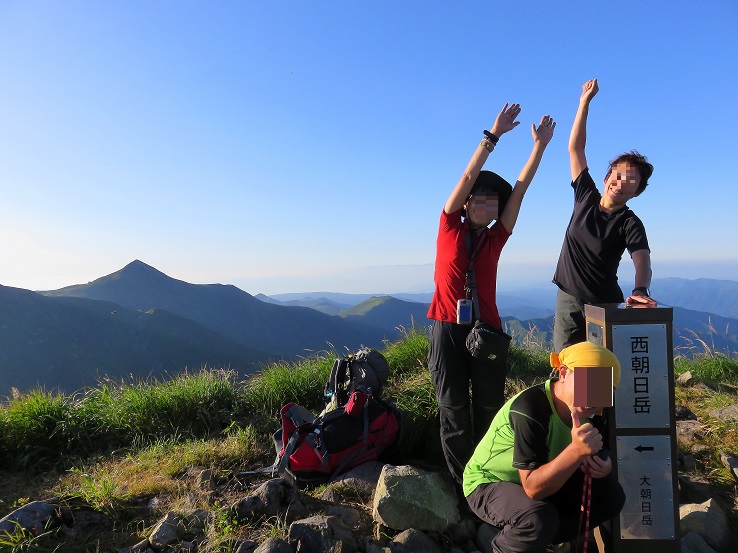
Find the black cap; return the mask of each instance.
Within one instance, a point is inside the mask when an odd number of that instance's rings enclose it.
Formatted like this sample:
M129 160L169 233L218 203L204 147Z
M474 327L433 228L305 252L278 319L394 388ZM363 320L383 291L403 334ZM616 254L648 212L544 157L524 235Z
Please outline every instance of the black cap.
M494 172L483 170L479 174L473 186L469 196L478 195L486 195L497 194L499 202L498 213L502 213L511 194L512 190L512 186L503 178Z

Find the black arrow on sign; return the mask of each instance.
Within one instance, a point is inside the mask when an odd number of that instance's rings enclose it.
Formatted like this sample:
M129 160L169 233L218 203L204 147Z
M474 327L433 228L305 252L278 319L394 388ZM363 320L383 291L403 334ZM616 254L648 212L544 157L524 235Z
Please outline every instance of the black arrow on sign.
M634 448L634 449L638 451L638 452L649 451L654 451L655 448L652 446L642 446L640 445Z

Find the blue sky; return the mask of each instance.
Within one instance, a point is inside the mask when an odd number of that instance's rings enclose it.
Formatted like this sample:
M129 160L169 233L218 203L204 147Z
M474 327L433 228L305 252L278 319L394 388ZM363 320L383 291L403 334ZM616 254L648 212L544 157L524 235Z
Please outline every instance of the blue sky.
M486 166L514 181L531 150L530 124L549 113L559 123L500 262L500 285L550 281L572 205L566 143L583 82L597 76L601 88L591 107L587 156L595 181L601 182L609 160L622 151L638 148L656 166L648 190L630 204L649 230L655 278L673 276L738 279L736 195L738 4L734 0L606 3L578 1L452 2L336 1L229 2L160 1L0 1L0 284L32 289L50 289L93 280L138 259L185 281L234 283L252 294L307 291L367 292L431 291L437 216L483 133L506 101L522 104L521 125L503 138Z

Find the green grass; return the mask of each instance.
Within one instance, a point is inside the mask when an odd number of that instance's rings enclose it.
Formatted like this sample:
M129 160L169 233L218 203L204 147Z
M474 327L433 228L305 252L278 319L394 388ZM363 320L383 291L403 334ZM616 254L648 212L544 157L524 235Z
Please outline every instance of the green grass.
M329 377L336 355L335 351L305 359L296 364L276 363L270 365L258 375L248 380L243 391L243 399L245 412L251 417L261 420L274 418L284 404L291 402L301 405L315 412L320 412L324 407L323 394L323 389Z
M99 387L71 396L64 396L39 390L15 397L0 407L0 460L18 470L47 468L50 463L65 463L69 457L93 455L132 444L146 444L161 438L175 436L189 438L217 433L236 420L243 418L243 403L235 374L227 371L203 370L194 374L182 374L165 383L154 380L130 383L102 383Z
M401 340L386 344L383 353L386 358L391 369L390 382L396 378L401 378L405 375L414 373L426 370L429 345L429 336L428 331L425 326L420 329L414 327L409 329L401 328L403 336Z
M738 359L730 357L721 353L713 353L709 353L688 359L683 357L678 357L675 361L675 373L680 374L689 371L700 380L716 383L730 383L734 384L738 383Z
M213 503L208 494L193 484L192 466L211 470L215 477L270 464L274 456L271 434L279 425L278 411L285 403L294 402L317 412L323 409L323 389L338 353L329 351L292 363L274 363L244 382L233 372L204 369L198 372L180 374L167 381L105 382L70 397L41 390L13 396L0 406L0 465L6 474L0 480L0 518L24 502L52 495L89 505L111 516L129 539L142 534L152 521L130 514L131 503L141 498L168 497L159 509L181 512L204 507L215 514L208 531L208 552L248 537L283 536L285 529L284 521L276 520L246 526L234 520L227 504ZM427 330L411 328L397 342L387 343L382 351L392 369L384 394L404 413L404 430L400 450L407 459L422 459L438 408L427 364L429 338ZM706 424L704 443L710 447L697 452L698 471L718 485L731 486L731 476L719 461L719 450L738 451L738 428L710 417L710 410L738 402L734 386L738 381L738 359L710 352L691 359L679 357L674 361L676 374L689 370L700 381L724 384L716 389L676 387L677 401L693 410ZM549 376L548 352L533 339L525 347L513 346L510 351L507 397ZM19 533L0 537L0 551L52 551L44 545L54 536L35 537Z

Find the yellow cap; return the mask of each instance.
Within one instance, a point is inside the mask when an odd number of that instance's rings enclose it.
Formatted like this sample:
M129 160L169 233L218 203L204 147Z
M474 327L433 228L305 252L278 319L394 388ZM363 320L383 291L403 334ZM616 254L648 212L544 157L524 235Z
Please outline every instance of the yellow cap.
M565 348L558 354L554 353L550 353L550 365L557 370L561 365L565 365L568 369L572 370L578 367L613 367L613 383L616 388L620 384L621 370L620 364L616 356L609 350L601 346L588 342L582 342Z

